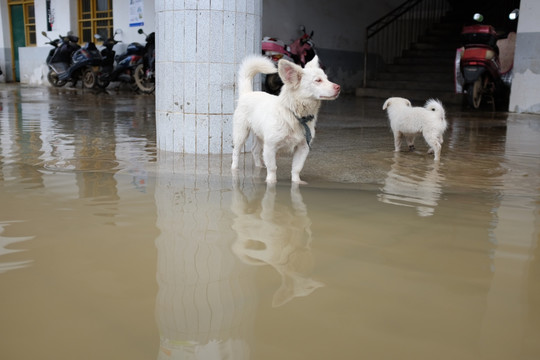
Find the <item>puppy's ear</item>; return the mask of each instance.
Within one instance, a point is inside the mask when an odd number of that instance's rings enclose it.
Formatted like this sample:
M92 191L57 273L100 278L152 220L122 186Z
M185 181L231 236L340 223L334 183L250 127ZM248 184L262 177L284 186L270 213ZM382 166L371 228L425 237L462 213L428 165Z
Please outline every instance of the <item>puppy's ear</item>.
M390 107L390 99L387 99L384 103L382 109L385 110L389 105Z
M318 56L316 54L315 57L305 65L305 68L320 68Z
M289 85L295 89L300 83L302 78L303 73L303 69L299 66L289 61L283 59L278 62L278 72L280 77L284 83Z
M412 105L410 101L408 100L406 100L406 103L408 107L412 107Z

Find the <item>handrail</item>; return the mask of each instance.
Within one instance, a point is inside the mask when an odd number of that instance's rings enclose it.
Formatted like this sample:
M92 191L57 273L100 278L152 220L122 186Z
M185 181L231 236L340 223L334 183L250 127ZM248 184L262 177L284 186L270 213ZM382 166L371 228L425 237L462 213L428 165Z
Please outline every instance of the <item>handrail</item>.
M366 27L364 43L364 61L363 84L364 88L367 87L367 78L370 44L370 39L374 38L371 44L376 43L373 46L377 48L377 53L387 64L392 62L395 57L399 55L413 42L435 22L440 20L445 13L449 10L449 5L446 0L406 0L406 1L376 21Z

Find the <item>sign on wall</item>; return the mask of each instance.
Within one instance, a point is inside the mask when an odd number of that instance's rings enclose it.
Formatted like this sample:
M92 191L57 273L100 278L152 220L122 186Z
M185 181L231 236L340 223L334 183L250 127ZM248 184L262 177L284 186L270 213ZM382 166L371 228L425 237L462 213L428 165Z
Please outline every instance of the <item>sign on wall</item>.
M143 0L130 0L129 26L132 27L142 26L144 25L143 14Z
M54 18L54 10L55 9L51 8L51 0L47 0L46 3L47 23L47 31L51 31L53 30Z

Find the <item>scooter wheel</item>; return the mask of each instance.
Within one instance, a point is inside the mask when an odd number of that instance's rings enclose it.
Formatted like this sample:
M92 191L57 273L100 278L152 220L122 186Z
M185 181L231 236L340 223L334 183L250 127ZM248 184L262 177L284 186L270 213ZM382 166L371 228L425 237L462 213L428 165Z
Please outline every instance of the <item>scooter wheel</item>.
M149 94L155 91L155 82L154 77L150 77L146 76L145 69L143 64L139 64L135 69L134 74L134 78L137 85L137 86L141 92Z
M101 77L99 73L96 77L96 82L98 87L102 89L103 89L107 88L110 83L110 81L106 79L104 79L102 75Z
M48 73L47 76L47 78L50 84L55 87L61 87L63 86L68 82L64 80L59 80L58 75L56 72L51 69Z
M281 79L278 74L268 74L267 76L266 74L265 84L265 88L264 90L269 93L274 95L278 95L280 92L283 85L283 83Z
M470 83L466 86L467 100L470 106L474 108L474 109L478 109L479 108L482 101L483 84L483 80L481 76L477 80L472 83Z
M82 77L83 87L88 89L92 89L96 87L97 83L97 78L95 73L91 68L87 68L82 72Z

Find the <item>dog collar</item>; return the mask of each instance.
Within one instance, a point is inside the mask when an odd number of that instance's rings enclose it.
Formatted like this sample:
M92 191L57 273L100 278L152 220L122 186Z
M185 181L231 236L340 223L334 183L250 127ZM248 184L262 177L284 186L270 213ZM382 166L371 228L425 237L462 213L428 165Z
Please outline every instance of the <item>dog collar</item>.
M300 117L293 113L295 117L300 123L304 128L306 141L309 147L310 147L310 143L312 139L311 131L307 123L313 120L316 117L313 115L309 115L301 117Z

